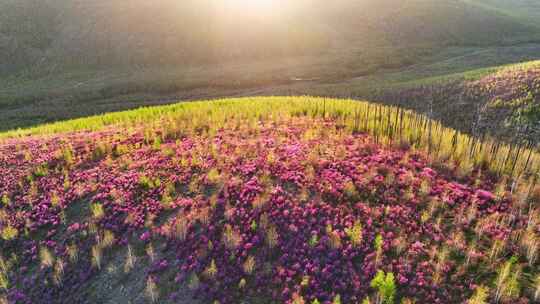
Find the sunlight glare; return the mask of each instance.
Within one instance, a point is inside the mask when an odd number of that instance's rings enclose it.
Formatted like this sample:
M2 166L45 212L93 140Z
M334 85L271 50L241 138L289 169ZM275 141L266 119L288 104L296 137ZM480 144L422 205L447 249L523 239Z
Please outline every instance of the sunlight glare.
M273 0L225 0L225 2L229 8L234 10L255 13L268 13L276 9L279 5L279 1Z

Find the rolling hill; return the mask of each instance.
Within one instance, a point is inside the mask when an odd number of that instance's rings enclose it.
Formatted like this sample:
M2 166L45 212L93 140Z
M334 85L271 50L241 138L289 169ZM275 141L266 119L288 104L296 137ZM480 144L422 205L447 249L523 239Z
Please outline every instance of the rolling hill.
M129 5L123 1L9 0L0 2L0 57L9 59L0 62L0 116L3 122L0 131L59 120L176 101L255 94L262 90L283 94L295 93L318 94L321 84L346 83L351 79L395 71L401 71L434 60L444 62L470 53L499 48L517 48L524 56L497 55L496 61L486 56L478 56L481 66L512 63L525 58L538 59L538 52L529 46L531 42L537 41L539 31L532 23L509 12L464 1L450 0L376 1L372 0L306 1L282 2L279 9L261 11L215 6L209 1L130 1ZM359 89L350 88L345 91L354 97ZM308 83L309 89L296 90L296 86ZM537 10L531 5L527 8L531 15Z
M480 137L485 134L512 141L522 141L537 145L540 141L540 62L535 61L520 64L492 67L438 77L425 79L397 85L373 94L373 98L377 100L408 107L426 113L448 125Z
M422 44L429 47L451 45L468 45L514 43L538 34L513 18L459 1L396 0L368 1L338 0L330 4L320 0L314 1L280 2L271 13L232 7L225 2L218 4L212 1L177 1L163 0L156 2L137 0L128 4L123 1L58 1L10 0L2 2L0 24L2 54L14 59L1 64L0 70L16 70L29 65L48 68L52 65L59 65L60 72L66 66L115 66L217 63L248 58L266 58L326 53L330 50L345 48L358 53L366 52L370 61L370 48L392 48Z
M502 14L508 15L518 19L525 23L531 24L536 26L540 26L540 5L537 1L531 0L518 0L514 1L494 0L469 0L465 2L473 5L477 5L484 8L489 9L495 10Z
M192 102L103 115L37 127L27 130L0 134L0 299L4 303L268 303L452 303L529 303L538 299L540 276L537 257L539 213L529 206L540 203L540 190L537 185L540 153L503 144L486 137L481 142L410 111L358 101L302 97L271 97Z
M0 304L175 304L283 303L290 304L413 304L417 303L516 304L540 303L540 20L540 4L530 0L181 0L0 0L0 77Z

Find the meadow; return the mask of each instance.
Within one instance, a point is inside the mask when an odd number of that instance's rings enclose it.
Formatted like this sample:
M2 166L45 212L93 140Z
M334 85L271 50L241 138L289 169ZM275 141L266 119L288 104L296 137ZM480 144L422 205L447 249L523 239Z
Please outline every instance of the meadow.
M521 144L505 144L486 136L476 139L412 111L365 102L309 97L264 97L192 102L108 114L0 134L0 248L0 289L4 303L109 303L129 299L137 303L357 303L533 303L540 299L540 271L537 264L540 188L537 182L540 170L540 153Z
M407 83L374 93L372 99L387 103L403 106L429 114L431 118L439 119L446 125L480 137L484 134L488 134L509 142L523 142L536 145L540 142L540 127L539 123L540 103L540 64L537 60L524 63L485 69L480 69L440 78L431 78Z
M0 132L58 121L116 111L122 111L145 106L160 105L183 101L228 97L282 95L308 95L372 100L388 104L396 104L428 114L426 98L433 95L429 91L420 96L407 92L419 87L424 87L433 91L441 84L456 83L479 79L513 64L537 59L540 48L538 44L501 47L457 47L441 50L427 48L422 50L388 49L374 47L364 51L361 60L353 49L341 49L326 55L297 57L222 64L218 67L209 65L174 67L162 67L91 69L75 69L65 73L13 75L0 80ZM472 125L472 119L462 123L459 117L463 111L455 111L453 107L461 107L458 101L446 102L441 101L435 109L435 119L443 119L447 126L454 128ZM455 96L448 92L445 97L451 101ZM447 106L453 110L440 114ZM464 132L471 132L463 127Z
M295 1L271 10L251 11L215 7L213 0L160 1L158 6L142 0L134 0L131 6L120 0L73 1L61 0L7 0L0 3L0 57L11 58L0 63L0 131L29 127L50 122L145 106L173 103L179 100L196 100L239 96L304 95L371 99L373 90L430 77L441 77L470 70L538 59L540 34L534 23L538 8L531 3L513 6L522 13L515 17L507 6L502 12L492 10L495 0L473 1L377 0Z
M418 303L509 304L540 303L540 25L538 0L307 0L285 1L263 0L91 0L0 0L0 59L0 107L0 304L144 304L225 304L248 303L325 304L414 304Z

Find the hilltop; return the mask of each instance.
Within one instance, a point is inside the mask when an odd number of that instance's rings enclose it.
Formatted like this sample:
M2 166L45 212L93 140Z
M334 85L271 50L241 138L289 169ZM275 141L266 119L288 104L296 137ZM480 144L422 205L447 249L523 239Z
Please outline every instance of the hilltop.
M388 303L461 303L465 301L512 303L529 303L538 299L540 276L537 257L539 213L533 206L540 203L540 190L536 183L540 166L540 155L534 151L502 144L489 138L477 140L410 111L365 102L304 97L272 97L195 102L116 113L36 127L32 129L1 134L0 153L0 298L11 303L249 303L372 303L378 300Z
M289 1L272 12L217 8L208 1L130 1L129 6L123 1L58 1L10 0L0 3L0 56L11 59L0 62L0 117L3 122L0 131L54 121L177 101L249 95L310 95L371 97L356 94L365 82L352 80L409 69L426 63L455 61L445 66L446 72L471 63L460 64L458 59L476 55L474 65L486 66L538 59L538 29L524 17L513 15L511 10L496 10L464 1L445 0L381 1ZM325 91L321 89L337 83L356 86ZM527 14L535 15L535 6L529 5ZM384 84L388 79L384 78L377 84Z

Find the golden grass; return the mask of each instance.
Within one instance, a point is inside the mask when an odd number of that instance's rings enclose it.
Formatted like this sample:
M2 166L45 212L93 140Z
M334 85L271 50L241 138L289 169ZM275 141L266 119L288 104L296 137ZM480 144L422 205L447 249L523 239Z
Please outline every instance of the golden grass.
M400 144L428 153L433 160L445 163L455 163L465 176L473 167L482 167L498 174L511 176L536 175L540 169L540 155L537 150L532 150L525 147L507 144L488 137L481 139L475 138L444 126L440 122L431 120L421 114L395 107L375 104L363 101L332 99L303 96L301 97L259 97L215 100L211 101L185 102L165 106L141 108L136 110L113 113L49 124L27 129L0 133L0 141L8 141L22 137L36 135L40 136L81 131L99 131L110 127L119 128L143 128L151 133L157 130L161 131L164 137L173 137L183 130L191 129L212 132L231 120L245 120L255 123L262 120L271 120L280 121L292 116L308 116L320 118L332 119L342 126L344 131L369 133L379 144Z

